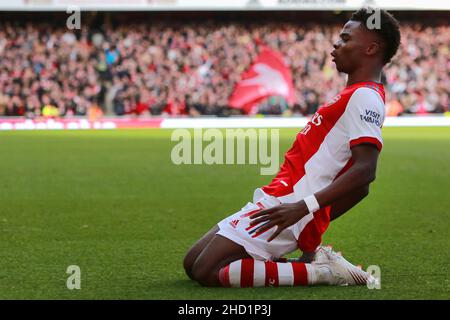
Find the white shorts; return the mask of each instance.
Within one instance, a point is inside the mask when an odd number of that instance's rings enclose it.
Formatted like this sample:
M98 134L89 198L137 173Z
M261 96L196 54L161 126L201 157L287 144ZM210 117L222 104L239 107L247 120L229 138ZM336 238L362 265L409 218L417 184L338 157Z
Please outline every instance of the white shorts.
M259 188L254 191L253 203L249 203L238 212L224 219L218 223L219 230L216 234L223 236L244 247L248 254L257 260L273 260L283 256L294 251L298 248L297 240L301 230L298 228L304 227L307 223L313 219L313 215L309 214L303 218L297 223L288 228L284 229L276 238L269 242L266 240L276 231L276 226L259 235L256 231L261 224L252 227L248 226L251 220L249 216L262 209L266 209L281 204L280 200L273 196L267 194Z

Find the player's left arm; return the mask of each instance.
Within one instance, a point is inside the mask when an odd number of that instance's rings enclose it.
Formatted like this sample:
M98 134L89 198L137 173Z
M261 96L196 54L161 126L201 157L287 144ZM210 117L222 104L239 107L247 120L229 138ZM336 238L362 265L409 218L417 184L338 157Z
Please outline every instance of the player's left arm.
M377 163L379 154L379 150L372 144L359 144L351 149L354 164L345 173L340 176L329 185L315 194L315 196L321 208L325 207L354 192L368 185L375 180ZM304 200L294 203L286 203L269 209L263 210L249 217L254 220L249 224L256 225L262 222L269 221L268 223L261 226L258 232L262 232L277 226L277 229L268 240L269 242L281 233L286 228L293 225L310 212Z

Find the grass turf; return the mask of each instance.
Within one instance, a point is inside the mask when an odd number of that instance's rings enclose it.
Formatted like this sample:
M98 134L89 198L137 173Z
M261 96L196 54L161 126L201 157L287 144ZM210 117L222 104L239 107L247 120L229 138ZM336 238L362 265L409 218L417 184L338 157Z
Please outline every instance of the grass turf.
M185 277L181 260L192 243L222 218L238 210L251 199L254 188L270 181L270 176L261 176L257 165L172 165L170 152L175 143L170 141L171 130L1 132L0 204L0 299L9 299L446 299L450 298L450 237L450 128L384 128L385 145L380 159L376 182L372 185L369 197L348 213L331 224L324 238L324 243L331 243L351 261L365 266L378 264L381 268L382 290L370 290L365 287L314 287L237 289L203 288ZM78 265L81 269L81 290L67 290L68 265ZM290 146L298 130L281 130L280 158Z

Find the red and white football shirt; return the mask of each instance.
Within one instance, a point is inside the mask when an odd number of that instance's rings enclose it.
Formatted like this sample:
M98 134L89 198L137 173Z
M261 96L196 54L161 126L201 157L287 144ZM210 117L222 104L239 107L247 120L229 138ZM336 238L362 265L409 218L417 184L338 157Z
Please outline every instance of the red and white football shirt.
M382 147L381 129L385 116L384 101L385 97L383 85L373 82L360 82L347 87L329 103L319 108L303 130L299 132L293 145L285 155L285 160L281 167L279 172L269 185L263 187L262 190L268 194L276 197L283 202L296 202L324 188L351 166L351 148L362 143L369 143L375 145L380 151Z
M385 95L383 85L373 82L360 82L347 87L329 103L321 107L314 115L303 130L299 132L293 145L288 151L279 172L269 185L261 188L266 194L277 197L282 203L296 202L323 189L333 182L338 176L348 170L352 164L351 148L360 144L372 144L381 151L382 145L381 129L385 118ZM329 214L332 207L328 206L312 214L308 214L297 223L290 227L298 243L298 247L305 252L313 252L321 242L322 235L326 230L329 224Z
M250 215L266 208L270 208L281 203L296 202L323 189L352 165L351 154L351 148L362 143L374 144L380 151L382 147L381 128L385 117L384 108L384 90L382 85L372 82L360 82L347 87L329 103L321 107L315 114L304 129L298 134L292 148L285 154L285 160L279 172L270 184L255 190L253 198L253 203L249 203L239 211L218 223L220 234L243 246L249 254L256 259L271 260L292 252L297 248L304 252L314 252L322 240L322 236L329 224L330 205L313 213L309 213L293 225L285 229L272 242L266 242L276 228L261 232L257 231L258 227L250 226Z

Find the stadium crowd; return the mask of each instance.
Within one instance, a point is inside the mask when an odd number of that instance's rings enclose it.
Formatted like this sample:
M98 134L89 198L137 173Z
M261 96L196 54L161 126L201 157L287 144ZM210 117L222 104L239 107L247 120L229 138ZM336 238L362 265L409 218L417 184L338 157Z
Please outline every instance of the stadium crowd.
M262 43L282 52L292 71L298 103L291 105L278 98L269 99L260 105L260 112L268 114L313 114L319 105L328 101L345 85L344 75L337 75L329 54L342 25L303 25L288 23L247 24L211 21L200 24L172 24L161 22L149 24L129 24L97 29L85 26L77 32L47 24L30 24L19 26L9 22L0 22L0 116L51 117L85 115L96 117L103 114L172 115L220 115L239 114L239 110L228 108L228 99L241 76L258 54ZM388 114L395 115L405 113L439 113L449 111L450 63L449 58L450 29L449 25L432 27L415 24L402 25L402 45L398 54L386 71L385 80L387 84Z

